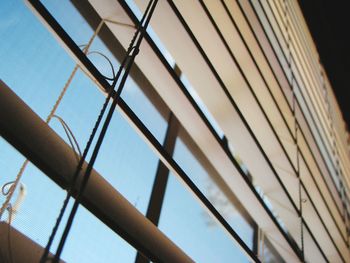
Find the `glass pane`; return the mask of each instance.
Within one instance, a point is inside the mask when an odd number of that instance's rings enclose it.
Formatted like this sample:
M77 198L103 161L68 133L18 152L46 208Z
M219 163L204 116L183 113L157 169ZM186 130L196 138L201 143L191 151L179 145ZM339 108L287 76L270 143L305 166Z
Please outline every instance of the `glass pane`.
M196 262L249 262L245 255L237 245L236 243L218 223L212 219L208 213L203 208L194 197L174 175L170 174L159 224L159 228L176 244Z
M206 196L225 219L251 249L253 249L253 234L254 230L253 225L255 224L252 219L248 216L246 212L232 192L222 185L224 184L220 176L198 147L189 136L185 130L181 129L179 137L182 138L177 140L174 154L174 158L181 167L193 181L202 192ZM207 217L208 223L214 223L212 219ZM219 188L220 184L223 188ZM244 219L243 213L246 217Z
M91 36L93 35L94 31L90 26L86 20L81 16L79 12L71 1L63 0L65 1L53 1L45 0L41 1L46 8L50 13L57 21L75 42L79 45L87 44L89 41Z
M162 144L164 139L167 126L167 121L169 113L169 109L159 96L145 77L141 77L138 73L136 76L129 76L128 80L127 80L124 92L122 93L122 97L127 104L142 121L146 127L150 130L157 140ZM142 86L138 86L133 78L138 78L139 83L142 83Z
M285 262L278 253L275 248L269 240L265 236L263 246L263 255L262 262L269 263L278 262L283 263L281 262Z
M74 63L48 31L32 13L22 1L18 0L12 1L0 1L0 40L0 72L1 79L23 99L41 117L45 119L67 79L74 67Z
M234 260L241 262L248 262L247 258L236 242L208 211L202 206L197 198L176 178L171 173L168 183L162 211L160 219L159 228L187 253L197 262L228 262ZM217 173L186 132L180 128L179 138L177 139L174 154L174 158L185 172L189 175L194 182L250 248L252 249L253 245L253 227L246 220L241 214L239 208L234 205L238 202L232 194L228 198L218 186L216 181L211 177L218 179Z

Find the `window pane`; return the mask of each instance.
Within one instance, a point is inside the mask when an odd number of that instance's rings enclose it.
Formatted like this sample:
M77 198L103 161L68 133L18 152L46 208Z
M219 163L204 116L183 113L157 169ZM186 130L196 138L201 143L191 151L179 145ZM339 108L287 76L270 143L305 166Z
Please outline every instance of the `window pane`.
M253 225L255 224L231 191L226 188L224 183L217 172L198 147L189 136L185 130L181 129L180 134L180 139L177 140L174 154L174 158L191 179L193 180L196 185L215 207L249 247L253 250L253 235L254 229Z
M159 226L168 236L197 262L226 262L234 260L241 262L246 262L248 261L244 253L236 242L208 211L201 205L199 200L182 184L171 173L168 183ZM236 198L231 194L228 198L219 187L216 180L219 180L217 173L208 161L185 131L181 128L175 147L174 158L185 172L189 175L194 182L250 248L253 249L253 228L240 213L236 205L240 206Z
M248 262L248 260L236 243L220 225L215 221L211 217L201 206L198 201L174 175L170 174L159 224L159 228L176 244L196 262Z

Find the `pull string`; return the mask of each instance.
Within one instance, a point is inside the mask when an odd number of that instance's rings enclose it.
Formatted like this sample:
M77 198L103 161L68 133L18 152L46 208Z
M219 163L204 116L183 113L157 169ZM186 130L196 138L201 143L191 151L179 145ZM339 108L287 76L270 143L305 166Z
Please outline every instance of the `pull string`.
M106 80L115 81L113 80L117 77L116 76L113 64L109 58L104 54L101 52L97 51L93 50L95 51L90 51L85 54L88 56L92 54L96 54L99 55L105 59L108 63L111 69L112 73L112 77L107 77L107 76L100 73L104 79L105 78ZM78 47L85 49L87 45L83 44L85 45L79 45ZM106 21L104 18L101 22L101 23ZM83 71L84 71L84 68L79 68ZM94 82L96 82L93 79L91 80ZM88 74L87 72L84 73Z
M147 27L149 23L158 0L151 0L148 5L145 13L143 18L141 22L145 19L145 24L140 23L138 30L137 35L133 40L137 41L135 45L130 45L130 52L128 56L127 63L124 73L117 89L116 93L114 95L114 87L116 86L118 79L116 79L112 86L112 88L109 93L111 97L113 93L113 101L108 113L104 122L100 133L88 165L79 190L78 191L77 195L72 208L59 244L55 255L54 262L58 262L72 225L81 200L92 170L94 164L105 136L119 99L132 65L139 51L140 46Z
M294 121L294 141L296 148L296 170L298 181L299 208L300 227L301 241L301 245L302 261L305 262L304 245L304 241L303 218L303 210L302 204L304 200L302 198L302 185L300 173L300 155L298 145L298 132L299 128L298 123L296 117L296 100L295 87L294 83L295 81L292 66L292 56L291 45L290 26L291 26L288 14L289 13L288 8L287 0L283 0L284 6L285 28L287 35L287 48L289 53L288 60L288 65L290 72L291 76L290 83L292 90L293 99L292 102L292 110Z
M23 163L14 181L10 181L11 185L8 190L6 194L6 199L2 205L0 211L0 219L1 219L4 212L8 206L18 185L23 174L30 160L26 159ZM54 105L46 119L46 123L49 124L64 96L78 68L76 65L71 74L65 85L59 95Z
M76 73L80 67L78 64L76 64L64 88L61 94L60 95L58 100L54 106L47 119L46 121L48 124L53 117L54 116L59 104L72 81ZM60 212L60 214L56 220L56 223L54 228L49 238L48 242L46 246L43 254L41 258L40 262L45 262L48 256L49 251L53 241L54 237L59 225L60 221L62 220L63 214L64 213ZM101 21L91 37L88 43L89 44L84 45L83 52L85 54L87 54L93 42L100 30L103 24L103 21ZM61 211L65 206L66 207L67 205L69 200L63 204ZM28 164L28 160L26 160L26 165Z
M57 115L53 115L54 118L58 119L58 120L61 124L72 148L78 163L78 161L82 154L78 143L72 131L68 125L62 118ZM77 153L78 151L78 155Z
M24 172L30 160L26 159L23 163L14 181L11 182L11 185L6 195L6 198L0 209L0 219L1 219L4 212L8 206L10 202ZM68 89L80 65L76 64L72 72L64 86L57 99L46 119L45 121L48 125L49 124L53 116L55 115L56 111ZM102 23L100 23L100 24L96 30L83 51L86 55L86 53L91 45L93 40L96 36L102 25Z
M70 200L77 178L80 173L83 164L86 158L101 121L110 99L112 94L113 89L112 87L115 86L124 66L125 66L128 57L131 50L132 43L131 42L129 48L127 52L127 55L122 62L120 66L116 76L114 78L112 85L96 122L93 129L83 153L80 157L79 162L75 171L72 179L62 206L59 213L45 249L40 261L40 263L43 263L47 261L49 253L51 247L56 234L57 234L58 228L63 218L66 209ZM101 27L105 20L101 20L100 24L93 35L96 36ZM90 40L89 44L82 49L87 56L88 45L93 42ZM136 32L133 39L135 39L138 33Z
M12 220L12 215L13 211L12 206L10 203L7 208L9 216L8 219L8 231L7 235L8 251L8 259L10 263L13 263L13 252L12 243L11 234L12 230L11 226Z
M151 0L141 20L133 38L128 48L126 56L121 64L117 74L109 91L108 90L108 95L103 106L93 129L88 142L73 177L72 186L67 193L67 196L64 202L51 235L40 262L44 262L47 260L50 247L57 232L59 224L62 221L63 215L66 209L77 179L97 131L112 95L114 100L104 124L87 168L82 181L80 188L77 192L76 199L68 219L58 247L55 255L54 262L58 262L75 215L82 195L88 180L91 173L92 168L97 156L97 154L101 145L114 110L130 69L139 49L143 35L148 24L157 2L156 0L151 9L152 0ZM117 83L124 68L126 68L125 73L116 92L114 90ZM137 43L134 47L134 45L137 40ZM144 27L143 24L146 19ZM149 17L147 18L148 13Z

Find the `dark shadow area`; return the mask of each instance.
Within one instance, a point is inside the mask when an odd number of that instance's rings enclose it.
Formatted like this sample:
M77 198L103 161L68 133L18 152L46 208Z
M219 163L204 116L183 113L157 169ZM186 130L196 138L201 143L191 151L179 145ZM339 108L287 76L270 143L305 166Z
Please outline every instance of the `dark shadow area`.
M341 109L349 131L350 123L349 97L350 53L349 46L350 48L349 27L350 24L348 11L349 3L348 1L335 0L336 1L320 0L310 0L306 1L298 0L299 4L302 10L320 55L321 61L325 68L334 90L336 97Z

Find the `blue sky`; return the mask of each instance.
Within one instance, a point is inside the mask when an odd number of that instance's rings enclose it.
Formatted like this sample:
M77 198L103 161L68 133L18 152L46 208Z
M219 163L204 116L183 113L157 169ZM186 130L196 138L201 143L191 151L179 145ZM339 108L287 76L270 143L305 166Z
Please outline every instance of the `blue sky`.
M0 0L0 78L20 96L41 118L45 119L74 67L75 63L49 32L20 0ZM208 217L202 207L194 197L175 176L171 175L164 203L159 228L194 259L200 262L242 262L247 261L231 237L217 224L208 226ZM156 156L117 111L114 116L95 166L96 170L144 214L146 210L158 161ZM128 244L81 206L61 257L68 262L133 262L136 250ZM26 186L27 194L13 225L22 232L43 246L45 246L64 198L65 193L33 165L29 165L21 182ZM77 138L79 145L83 149L104 100L104 96L92 82L79 70L57 112L69 126ZM159 141L163 141L166 129L166 122L131 79L129 79L122 96L145 123ZM47 7L78 45L86 44L93 32L68 1L44 1ZM175 151L175 159L204 192L210 182L210 177L184 144L178 139ZM20 154L1 138L0 143L0 185L14 179L24 159ZM247 242L251 246L252 231L236 211L226 218ZM91 49L100 51L110 57L117 69L118 65L101 41L96 38ZM96 56L92 60L104 75L110 75L108 64ZM67 140L62 128L56 119L49 124L63 139Z

